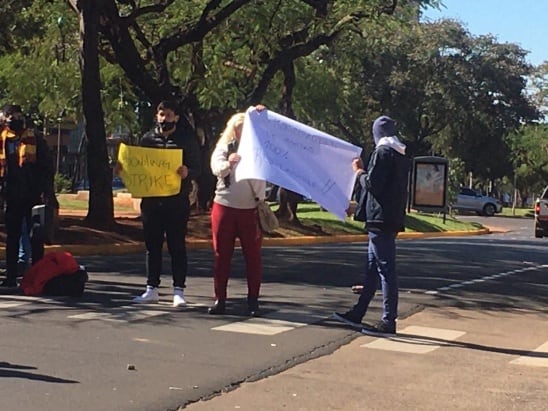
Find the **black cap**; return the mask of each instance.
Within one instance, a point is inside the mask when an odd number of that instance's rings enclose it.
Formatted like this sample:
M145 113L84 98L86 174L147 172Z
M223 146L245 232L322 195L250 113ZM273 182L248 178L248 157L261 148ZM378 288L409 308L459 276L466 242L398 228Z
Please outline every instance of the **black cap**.
M20 105L12 104L8 104L4 106L2 110L4 114L6 117L10 115L12 115L16 113L22 113L22 110Z

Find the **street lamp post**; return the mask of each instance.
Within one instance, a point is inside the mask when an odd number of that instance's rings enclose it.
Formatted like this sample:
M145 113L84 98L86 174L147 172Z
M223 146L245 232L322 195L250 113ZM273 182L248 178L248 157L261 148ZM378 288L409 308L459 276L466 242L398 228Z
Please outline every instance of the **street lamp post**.
M57 153L56 170L56 174L59 174L60 167L61 149L61 123L62 119L65 115L65 109L63 109L59 114L58 118L57 119L58 126L57 135Z
M59 174L60 162L60 153L61 133L61 129L60 124L61 126L60 118L58 118L58 123L57 146L57 150L56 169L56 174Z

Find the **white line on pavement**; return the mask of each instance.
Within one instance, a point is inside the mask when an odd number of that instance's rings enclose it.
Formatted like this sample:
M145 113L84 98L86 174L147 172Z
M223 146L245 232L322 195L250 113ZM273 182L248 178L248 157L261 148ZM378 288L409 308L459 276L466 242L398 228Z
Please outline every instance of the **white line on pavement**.
M379 338L369 343L361 345L360 347L416 354L426 354L440 348L443 344L435 340L454 341L466 333L462 331L443 329L417 326L408 326L397 334L395 337L387 338Z
M527 355L521 356L514 360L510 362L511 364L531 366L548 367L548 357L546 356L548 352L548 342L545 343L533 350L531 353L532 354L540 353L538 354L544 354L544 357L537 356L533 355Z
M438 292L449 291L453 289L460 288L465 286L487 281L497 279L508 276L513 274L517 274L529 271L533 271L542 269L548 267L548 265L544 264L546 265L531 266L504 272L481 277L476 279L468 280L457 283L451 284L446 286L440 287L434 290L429 290L425 291L425 294L434 295L438 293Z
M302 323L282 320L264 318L254 318L244 321L231 323L212 328L212 330L261 335L273 335L292 330L296 328L306 326L308 323Z

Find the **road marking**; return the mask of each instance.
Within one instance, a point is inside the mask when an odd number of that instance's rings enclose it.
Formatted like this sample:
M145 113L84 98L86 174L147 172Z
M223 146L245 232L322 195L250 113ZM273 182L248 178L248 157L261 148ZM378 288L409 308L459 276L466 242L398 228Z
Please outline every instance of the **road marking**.
M435 328L416 326L408 326L397 334L395 337L385 338L379 338L369 343L361 345L360 347L384 350L402 352L416 354L425 354L433 351L444 345L443 342L437 340L454 341L466 333L462 331Z
M97 320L109 322L126 323L142 320L176 312L184 311L184 306L180 309L173 309L171 302L165 301L161 301L156 304L143 304L139 305L135 304L108 308L102 308L102 311L81 312L77 314L69 315L66 318L78 320ZM0 309L9 309L24 306L28 306L33 303L49 304L54 305L56 310L61 309L70 310L74 312L78 308L69 306L62 300L57 300L47 297L38 296L2 295L0 298ZM186 307L206 307L206 304L195 304L189 303ZM169 307L171 311L165 311Z
M434 295L438 294L440 292L448 291L464 287L466 286L491 280L499 279L510 275L517 274L529 271L533 271L542 269L548 267L545 263L544 265L532 266L494 274L470 280L463 281L458 283L451 284L446 286L440 287L434 290L429 290L425 291L425 294Z
M529 366L544 367L548 367L548 341L531 352L532 355L527 355L521 356L514 360L510 362L512 364ZM534 356L535 353L540 353L544 357L538 356Z
M80 320L98 320L110 322L127 323L173 313L173 311L147 310L139 309L136 310L134 306L128 306L124 307L117 307L117 310L122 310L116 313L98 312L89 312L72 315L67 317L68 318Z
M302 323L283 320L263 318L253 318L244 321L231 323L212 328L212 330L261 335L274 335L295 329L296 328L302 327L307 325L307 323Z
M0 302L0 309L11 308L27 304L27 302Z
M55 300L49 299L51 298L32 296L16 295L1 295L0 298L2 300L8 300L23 301L27 302L40 301L55 302Z
M0 295L0 308L11 308L29 304L34 302L47 303L51 304L51 303L59 305L61 302L57 301L48 298L32 296L12 295Z

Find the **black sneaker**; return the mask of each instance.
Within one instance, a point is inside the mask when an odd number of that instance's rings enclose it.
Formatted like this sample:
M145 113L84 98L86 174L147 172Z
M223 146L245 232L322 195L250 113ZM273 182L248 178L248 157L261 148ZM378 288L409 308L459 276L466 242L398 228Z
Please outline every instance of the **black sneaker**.
M333 318L348 325L349 325L354 328L361 329L363 326L360 319L352 312L354 311L349 311L345 313L339 313L337 312L333 313Z
M361 331L364 335L383 337L391 337L396 336L396 327L395 323L393 324L389 324L381 321L376 325L364 325Z
M259 298L249 297L247 299L247 315L251 316L252 317L258 317L262 314L261 313L259 306L258 299Z
M214 304L208 309L208 313L211 315L221 315L225 314L225 310L226 306L225 300L216 300Z

